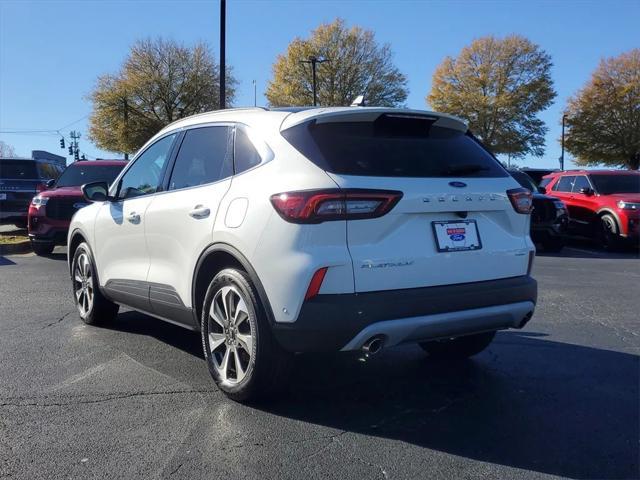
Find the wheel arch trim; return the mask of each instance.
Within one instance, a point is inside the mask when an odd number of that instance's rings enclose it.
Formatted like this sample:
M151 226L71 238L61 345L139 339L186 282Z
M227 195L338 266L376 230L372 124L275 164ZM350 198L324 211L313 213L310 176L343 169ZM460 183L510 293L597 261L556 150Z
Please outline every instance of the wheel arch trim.
M200 270L208 257L216 253L221 252L228 254L238 262L249 276L257 292L271 326L275 323L275 318L267 294L257 273L249 261L238 249L227 243L223 242L217 242L210 245L202 251L198 259L192 276L191 293L192 308L194 313L194 317L197 317L196 313L198 309L196 295L196 283ZM194 318L199 323L201 318Z

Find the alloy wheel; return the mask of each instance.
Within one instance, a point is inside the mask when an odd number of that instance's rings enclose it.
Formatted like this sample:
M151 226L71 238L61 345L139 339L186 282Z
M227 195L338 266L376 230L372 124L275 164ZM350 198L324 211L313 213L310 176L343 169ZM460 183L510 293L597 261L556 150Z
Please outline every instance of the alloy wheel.
M91 265L87 253L82 253L78 258L76 262L73 280L74 280L74 293L76 298L76 302L81 316L86 316L91 310L94 299L94 286Z
M209 351L216 369L222 382L228 384L236 384L242 381L247 374L253 354L253 347L255 335L250 320L250 316L247 306L247 302L239 290L233 286L224 286L215 294L209 311L208 324Z

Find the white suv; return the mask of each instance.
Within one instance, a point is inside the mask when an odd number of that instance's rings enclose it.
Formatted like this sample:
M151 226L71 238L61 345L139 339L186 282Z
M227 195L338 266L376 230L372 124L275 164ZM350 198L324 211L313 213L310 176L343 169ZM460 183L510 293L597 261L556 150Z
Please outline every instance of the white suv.
M425 111L354 107L306 109L234 109L198 115L170 124L148 142L109 188L103 183L86 184L82 191L93 204L78 211L71 222L68 243L74 298L82 319L89 324L113 320L120 304L201 333L208 369L219 387L232 399L245 400L270 392L284 382L293 352L362 350L373 355L382 348L417 341L432 358L462 358L485 349L499 329L523 327L533 314L537 292L536 282L529 276L535 251L528 234L531 192L521 188L457 118Z

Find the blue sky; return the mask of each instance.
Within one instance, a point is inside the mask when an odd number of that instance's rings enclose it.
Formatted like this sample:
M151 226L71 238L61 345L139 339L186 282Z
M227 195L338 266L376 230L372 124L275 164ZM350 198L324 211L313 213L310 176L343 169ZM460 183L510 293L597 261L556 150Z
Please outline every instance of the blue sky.
M554 64L552 74L558 96L553 106L540 115L550 129L543 158L529 157L519 163L529 166L556 166L559 155L560 114L567 98L584 84L602 57L617 55L640 45L640 2L636 0L600 1L413 1L227 0L227 61L240 81L235 106L253 105L253 80L257 80L259 105L267 103L261 94L271 76L271 67L277 55L283 52L294 37L304 37L319 24L341 16L350 25L356 24L376 32L377 41L391 44L397 66L408 76L410 93L407 103L411 108L426 108L425 100L435 68L447 54L454 56L475 38L490 34L500 36L516 33L526 36L551 54ZM86 99L98 75L117 71L131 44L140 37L163 36L188 44L201 40L209 42L217 56L219 47L218 1L167 0L163 1L27 1L0 0L0 139L14 146L18 154L28 156L33 148L62 153L57 136L50 134L2 133L19 130L61 130L67 137L72 128L81 132L80 148L90 157L115 157L119 155L100 151L87 140L87 119L91 106Z

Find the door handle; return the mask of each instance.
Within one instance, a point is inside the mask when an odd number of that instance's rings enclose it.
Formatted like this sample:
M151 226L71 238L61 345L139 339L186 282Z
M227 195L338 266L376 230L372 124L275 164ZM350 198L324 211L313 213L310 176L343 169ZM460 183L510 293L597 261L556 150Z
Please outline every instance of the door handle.
M202 205L196 205L193 210L190 211L189 214L192 217L198 219L207 218L210 214L210 209Z
M140 222L140 215L134 212L130 212L126 217L127 220L131 223L132 223L136 224Z

